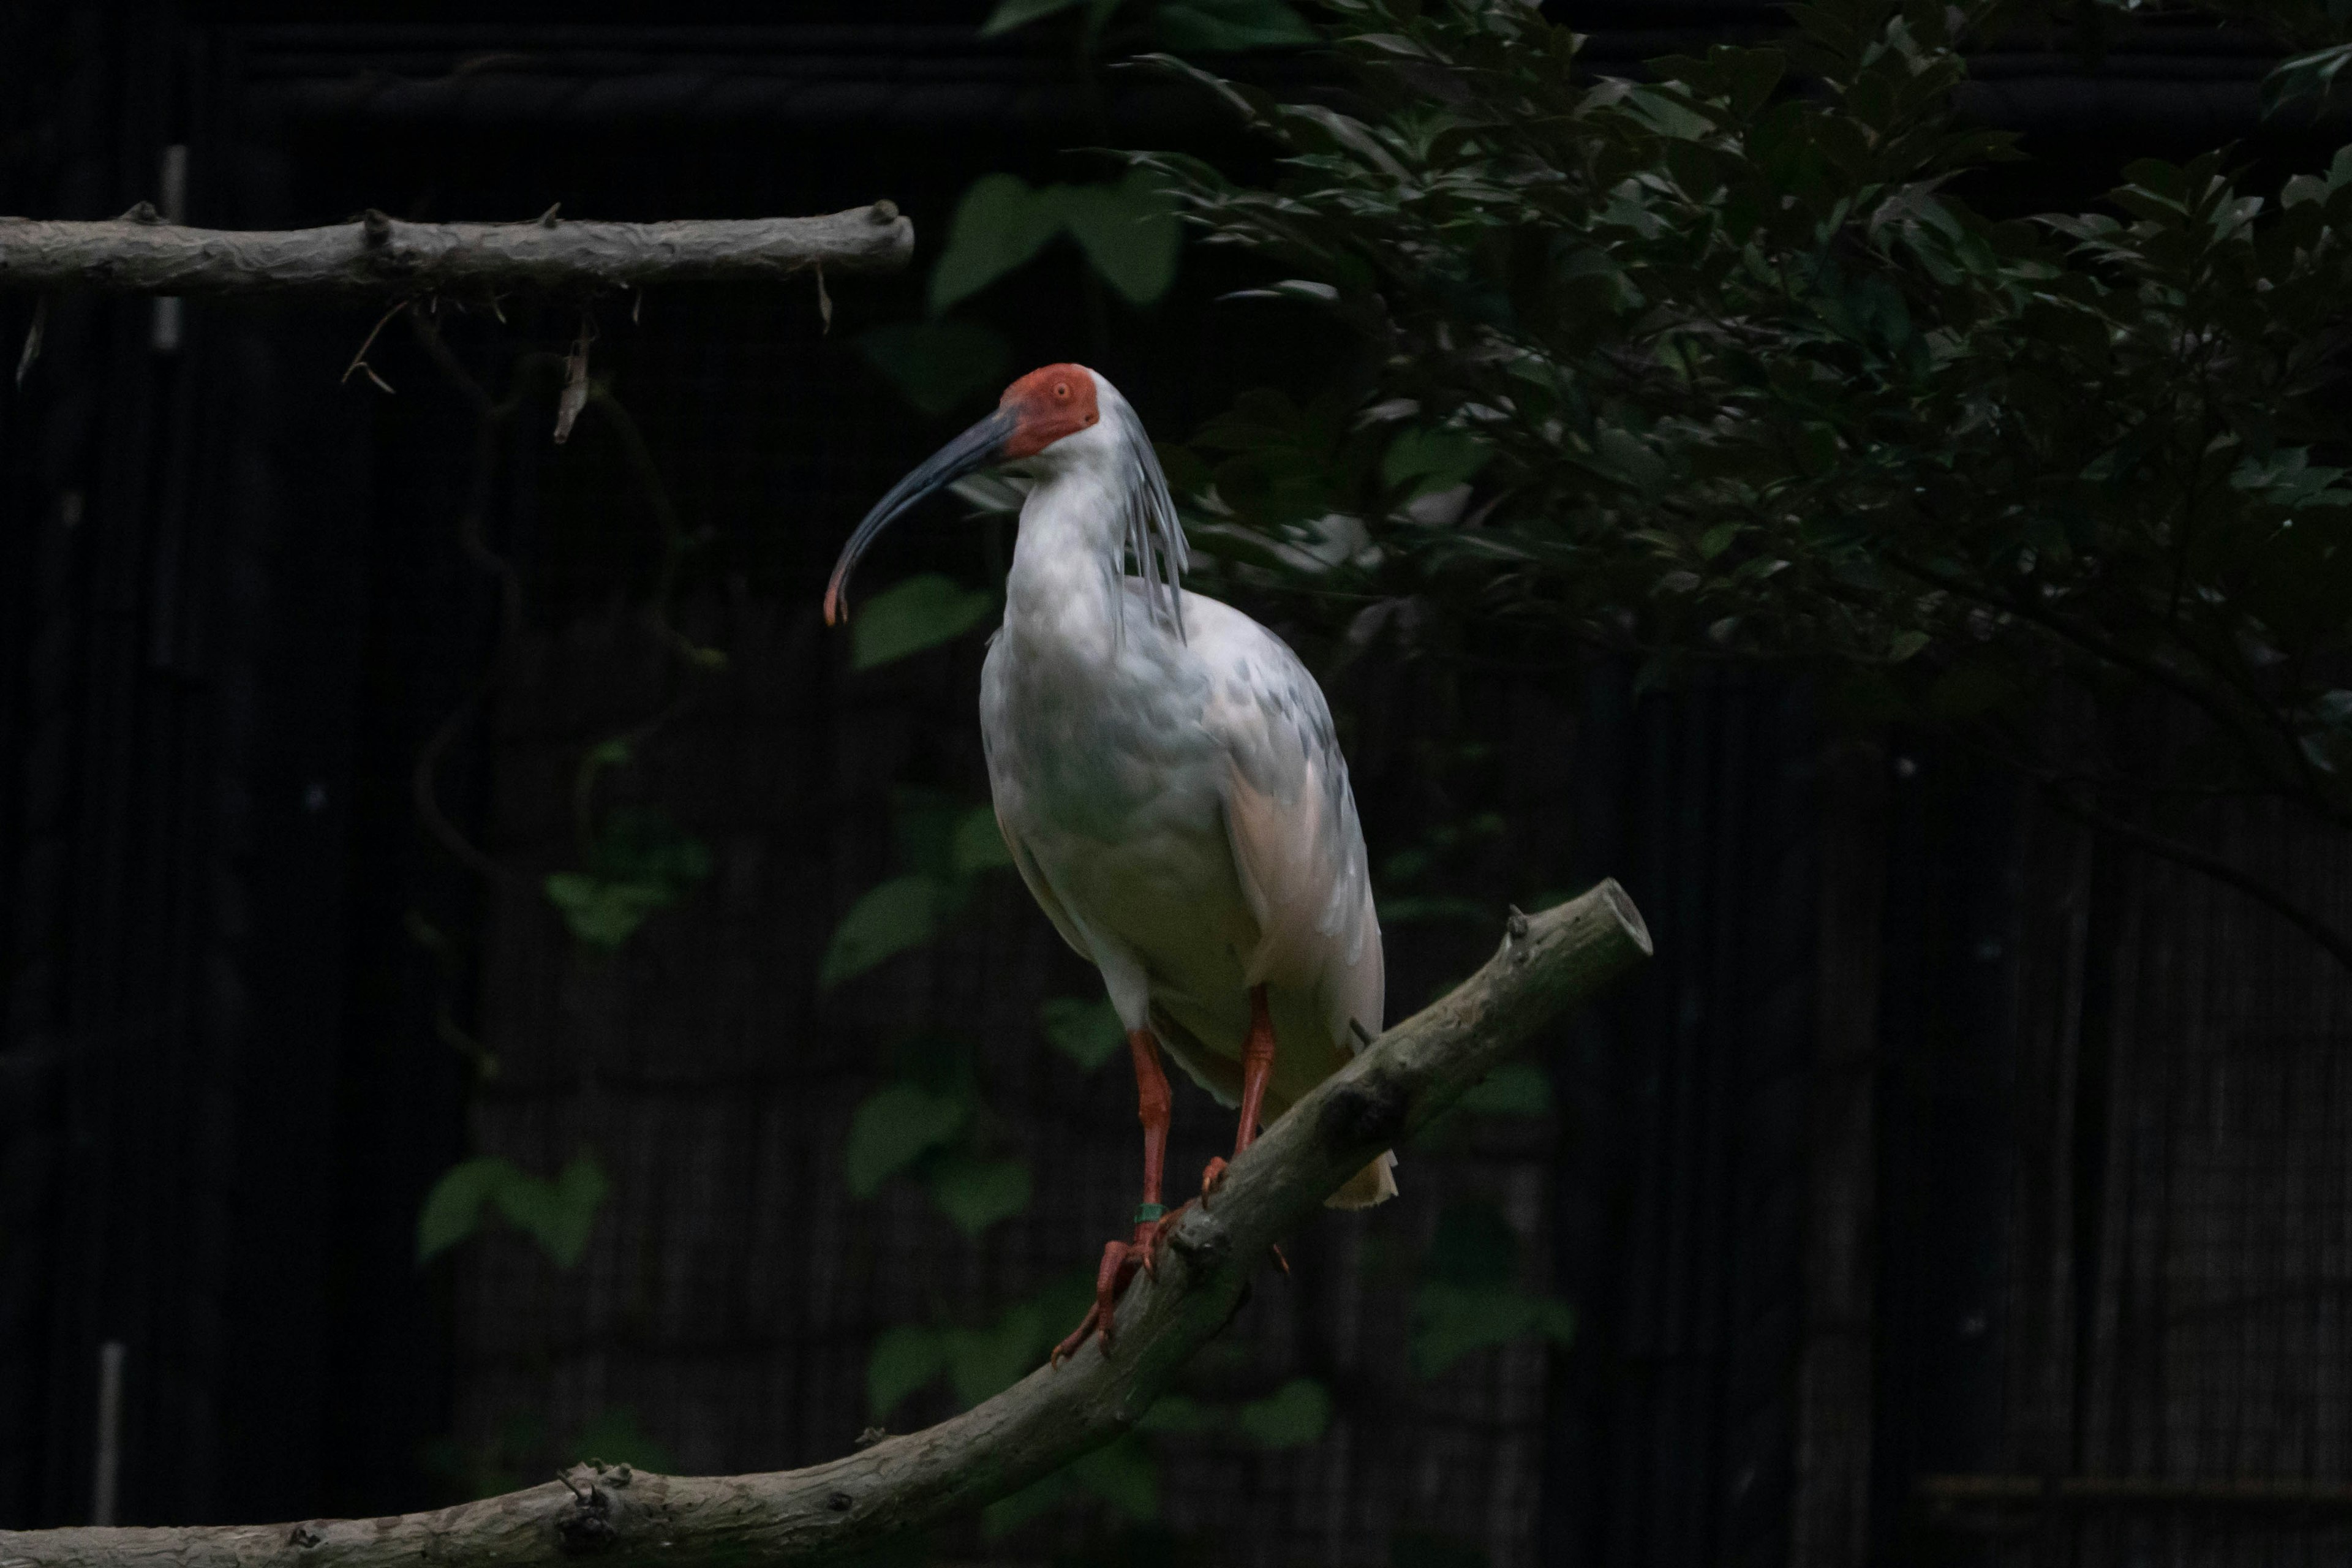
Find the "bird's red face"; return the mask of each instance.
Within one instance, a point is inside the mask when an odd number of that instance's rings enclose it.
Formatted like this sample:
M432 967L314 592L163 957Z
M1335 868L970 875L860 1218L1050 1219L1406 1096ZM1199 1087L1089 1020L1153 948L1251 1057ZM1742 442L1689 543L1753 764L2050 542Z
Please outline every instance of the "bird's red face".
M889 522L928 496L962 476L992 464L1034 457L1060 440L1097 425L1101 418L1097 383L1089 370L1074 363L1057 363L1035 370L1008 386L996 411L975 424L899 481L865 518L843 548L826 594L824 613L828 624L846 615L845 592L849 577L859 557Z
M1058 363L1039 368L1012 384L1000 400L1000 410L1014 416L1014 429L1003 448L1005 460L1033 457L1061 438L1092 426L1099 420L1097 389L1091 372L1076 363Z

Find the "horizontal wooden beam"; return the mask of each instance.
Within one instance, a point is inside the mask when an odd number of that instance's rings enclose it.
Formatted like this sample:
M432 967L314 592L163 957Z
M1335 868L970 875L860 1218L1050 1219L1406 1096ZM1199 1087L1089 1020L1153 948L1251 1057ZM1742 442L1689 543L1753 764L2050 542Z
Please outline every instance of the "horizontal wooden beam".
M671 282L774 282L817 267L843 272L888 270L904 266L913 250L913 225L887 200L817 217L630 223L564 220L553 210L540 219L509 224L404 222L371 210L353 223L296 230L237 231L194 228L163 222L144 204L117 220L72 221L0 216L0 289L228 297L291 294L360 296L488 296L514 292L598 292Z

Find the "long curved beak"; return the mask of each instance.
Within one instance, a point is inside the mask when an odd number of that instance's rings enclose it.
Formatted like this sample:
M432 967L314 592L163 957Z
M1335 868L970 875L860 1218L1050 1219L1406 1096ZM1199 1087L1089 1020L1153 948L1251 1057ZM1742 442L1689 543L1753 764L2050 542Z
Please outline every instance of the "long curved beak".
M860 558L888 524L927 497L961 477L1002 460L1005 446L1014 433L1018 418L1013 411L1001 408L964 431L896 484L866 515L845 543L831 576L824 601L824 617L829 626L846 619L845 588L850 575Z

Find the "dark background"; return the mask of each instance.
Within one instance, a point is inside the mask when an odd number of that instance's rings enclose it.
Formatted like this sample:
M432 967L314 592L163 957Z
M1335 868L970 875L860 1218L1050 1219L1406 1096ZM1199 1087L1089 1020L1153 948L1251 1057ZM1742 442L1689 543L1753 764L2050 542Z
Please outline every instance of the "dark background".
M0 213L100 217L154 196L164 146L189 148L191 222L238 228L334 221L369 205L415 218L765 216L895 199L917 222L918 265L902 277L835 279L830 334L809 291L654 290L634 324L605 309L597 349L700 545L680 579L677 616L731 666L683 697L639 613L661 542L607 430L550 445L543 396L496 435L483 536L520 574L520 624L461 541L477 435L463 401L397 330L370 353L391 395L344 376L372 310L190 306L182 346L158 353L150 301L58 300L40 360L0 405L0 1526L89 1518L100 1343L128 1346L121 1520L164 1523L383 1513L438 1502L496 1472L534 1481L616 1411L689 1471L783 1468L842 1453L863 1424L866 1345L946 1299L1005 1300L1085 1261L1132 1198L1131 1091L1041 1052L1036 1005L1093 983L1010 885L943 940L835 994L813 984L828 932L856 895L894 871L889 792L910 783L980 798L972 643L860 676L814 613L834 549L872 498L957 425L909 414L851 346L866 325L911 317L958 193L980 173L1088 178L1085 145L1175 145L1265 172L1196 98L1127 77L1094 102L1052 39L978 40L975 6L453 5L163 7L22 0L0 13ZM2008 782L1906 737L1834 732L1804 683L1759 674L1636 698L1622 669L1556 677L1356 665L1334 683L1376 859L1470 809L1500 811L1506 829L1454 868L1459 891L1495 906L1615 874L1650 917L1660 957L1624 994L1546 1047L1553 1115L1476 1120L1406 1163L1401 1204L1311 1228L1198 1377L1239 1396L1305 1370L1339 1395L1332 1436L1287 1455L1192 1440L1164 1447L1163 1547L1217 1563L2336 1562L2347 1543L2324 1508L1937 1510L1927 1478L2104 1476L2352 1486L2352 1021L2344 977L2236 897L2089 841ZM2112 39L2026 37L1979 59L1968 112L2023 132L2028 162L1973 178L1973 200L2017 213L2093 201L2127 158L2240 142L2246 156L2315 164L2328 139L2257 126L2258 46L2188 25ZM1108 373L1161 435L1181 435L1252 384L1310 391L1333 344L1291 316L1214 299L1247 275L1192 251L1173 295L1148 311L1107 303L1054 254L985 301L1025 364L1076 357ZM1040 1195L983 1247L964 1245L908 1193L849 1198L837 1151L894 1038L950 1026L972 1036ZM583 748L656 711L674 715L615 788L669 808L716 852L711 880L612 960L572 945L530 879L572 862L570 783ZM1486 1351L1427 1384L1402 1373L1409 1258L1461 1194L1492 1199L1580 1323L1571 1347ZM420 1270L415 1215L434 1179L475 1151L550 1171L583 1142L601 1151L615 1192L575 1273L498 1234ZM1764 5L1557 5L1606 69L1773 26ZM2331 912L2349 902L2345 852L2249 811L2210 831ZM498 384L517 347L562 351L577 314L527 303L447 326L467 365ZM1393 1016L1483 957L1492 930L1391 929ZM1002 541L936 520L894 537L869 581L930 568L981 581ZM441 731L438 803L507 872L485 880L420 823L412 771ZM1184 1090L1173 1170L1213 1151L1220 1120ZM1336 90L1311 59L1239 62L1285 91ZM31 303L0 297L11 361ZM1101 1540L1083 1521L1020 1552Z

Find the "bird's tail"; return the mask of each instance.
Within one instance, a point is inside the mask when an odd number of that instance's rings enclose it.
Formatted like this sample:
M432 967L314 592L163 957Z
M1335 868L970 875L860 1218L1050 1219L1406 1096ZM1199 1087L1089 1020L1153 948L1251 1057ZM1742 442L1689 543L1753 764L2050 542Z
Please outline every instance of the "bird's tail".
M1352 1210L1370 1207L1395 1196L1398 1191L1392 1173L1396 1161L1392 1151L1382 1153L1353 1175L1326 1201L1327 1206Z

